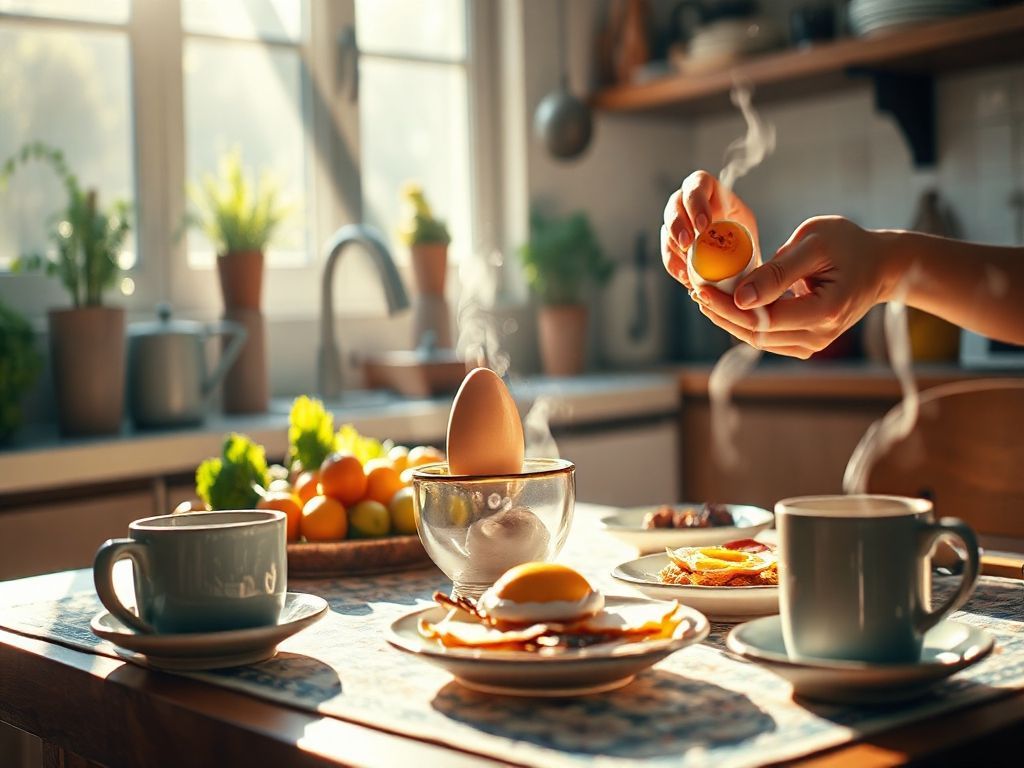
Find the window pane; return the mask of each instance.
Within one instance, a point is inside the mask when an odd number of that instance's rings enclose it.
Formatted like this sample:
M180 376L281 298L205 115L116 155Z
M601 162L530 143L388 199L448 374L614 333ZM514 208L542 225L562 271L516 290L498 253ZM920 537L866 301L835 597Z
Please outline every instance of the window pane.
M288 204L289 216L276 232L269 255L271 265L304 264L309 260L307 221L309 178L304 111L302 64L297 50L203 40L186 41L184 65L187 173L188 182L196 182L207 172L217 172L220 156L238 147L241 151L244 165L253 174L268 170L278 182L280 197ZM196 231L189 232L189 262L193 267L213 264L213 246Z
M130 0L69 0L0 0L0 12L53 18L113 23L125 22L129 19Z
M462 60L465 56L465 0L356 0L357 39L361 50L437 57Z
M306 3L301 0L182 0L182 23L187 32L208 34L234 38L300 42L304 36L306 11Z
M390 235L400 259L405 250L396 234L403 211L400 201L400 190L405 181L417 181L422 185L436 215L446 221L452 238L450 257L456 261L472 249L467 92L465 71L462 66L413 63L364 57L361 61L360 107L363 193L367 219Z
M0 95L0 164L28 141L42 141L62 150L82 186L97 189L102 207L116 199L133 200L134 164L128 44L123 34L103 31L58 31L18 26L0 27ZM50 169L37 162L18 168L6 192L0 191L0 268L6 268L16 254L46 249L47 219L66 204L66 196ZM126 267L135 262L133 256L124 262Z

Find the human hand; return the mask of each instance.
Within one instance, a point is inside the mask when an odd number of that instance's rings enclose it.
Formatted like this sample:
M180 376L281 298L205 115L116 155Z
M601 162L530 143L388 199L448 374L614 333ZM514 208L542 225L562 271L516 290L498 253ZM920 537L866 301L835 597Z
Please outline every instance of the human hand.
M803 359L823 349L862 317L874 305L887 299L896 265L886 258L886 233L865 230L847 219L837 216L824 216L806 220L777 252L774 258L753 271L738 284L733 297L710 287L702 287L694 293L704 315L735 337L759 349Z
M760 263L756 220L743 201L735 194L721 186L715 177L702 169L689 175L683 182L680 189L671 195L665 207L661 232L661 249L664 266L671 276L684 285L688 290L692 290L686 269L687 251L696 235L701 233L712 222L727 219L734 220L745 226L753 239L755 262Z

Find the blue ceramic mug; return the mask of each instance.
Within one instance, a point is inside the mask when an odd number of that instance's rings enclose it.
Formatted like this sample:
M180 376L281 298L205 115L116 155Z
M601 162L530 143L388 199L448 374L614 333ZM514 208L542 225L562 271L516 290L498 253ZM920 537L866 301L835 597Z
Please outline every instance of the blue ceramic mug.
M933 519L931 502L924 499L876 495L796 497L778 502L775 509L779 540L780 612L787 655L796 660L830 659L885 663L912 663L920 659L925 632L968 600L979 575L979 548L973 532L965 523L953 518ZM931 606L931 552L938 538L957 538L966 553L961 583L955 593L935 610Z
M286 517L282 512L250 510L176 514L140 519L129 524L130 538L107 540L97 551L94 562L94 582L99 598L112 615L131 628L144 633L186 633L239 629L276 624L283 607L287 585ZM124 606L114 591L112 574L113 564L125 557L133 562L138 615Z

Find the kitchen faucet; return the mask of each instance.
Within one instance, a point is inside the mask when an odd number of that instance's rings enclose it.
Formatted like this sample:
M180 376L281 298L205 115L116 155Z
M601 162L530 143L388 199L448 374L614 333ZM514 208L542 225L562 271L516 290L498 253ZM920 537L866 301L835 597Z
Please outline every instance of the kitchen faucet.
M335 336L333 302L333 274L338 257L348 244L357 243L363 246L369 254L382 282L389 316L410 306L409 298L390 252L381 235L375 228L362 224L344 225L333 234L326 244L326 258L322 278L321 329L318 357L318 392L321 398L328 401L338 398L342 390L341 357Z

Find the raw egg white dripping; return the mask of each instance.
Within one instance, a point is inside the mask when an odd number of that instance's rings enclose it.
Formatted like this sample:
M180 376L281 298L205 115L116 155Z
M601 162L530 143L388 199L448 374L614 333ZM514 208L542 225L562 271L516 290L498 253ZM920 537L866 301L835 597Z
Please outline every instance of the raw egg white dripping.
M519 565L506 572L480 599L479 608L490 619L511 624L530 624L542 622L568 622L596 615L604 608L604 599L581 574L567 566L549 563L532 562Z
M501 378L491 369L477 368L467 374L454 399L449 418L447 433L447 451L449 471L454 475L512 475L521 474L525 449L523 428L517 406Z

